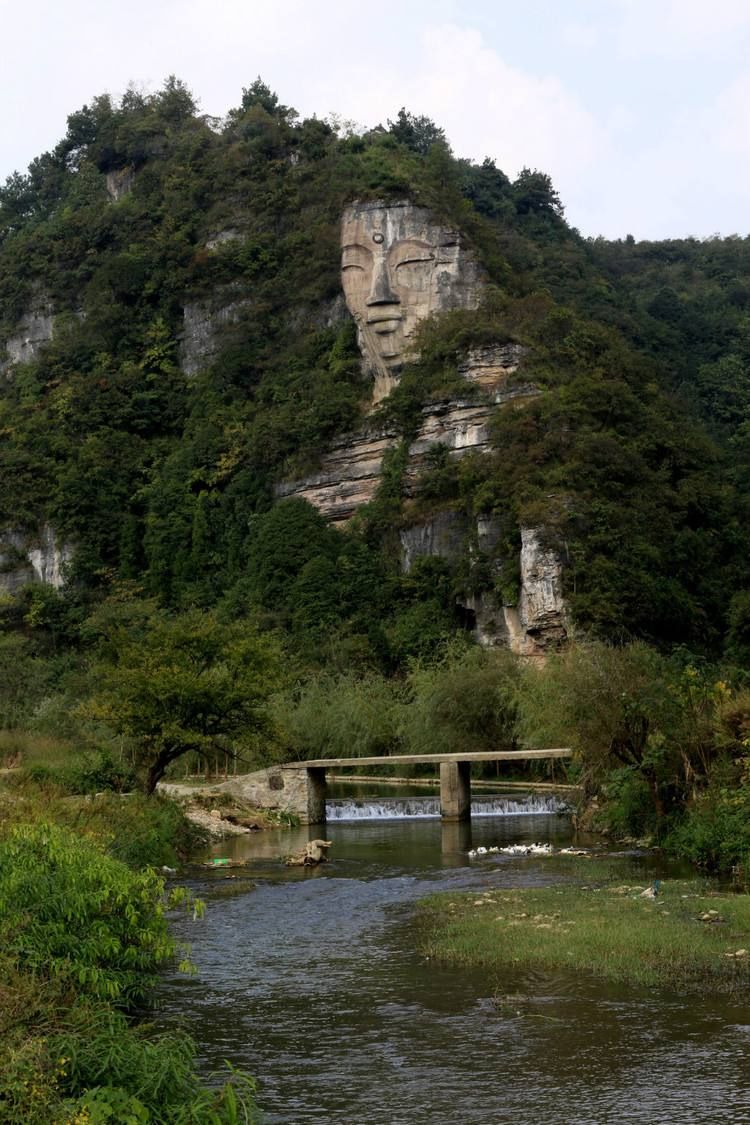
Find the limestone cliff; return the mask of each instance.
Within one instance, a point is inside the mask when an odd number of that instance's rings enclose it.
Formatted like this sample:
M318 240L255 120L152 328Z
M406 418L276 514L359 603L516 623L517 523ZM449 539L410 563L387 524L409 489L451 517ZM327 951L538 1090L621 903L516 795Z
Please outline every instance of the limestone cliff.
M406 477L407 492L417 492L419 476L425 466L427 455L434 446L446 446L451 458L460 458L470 452L487 452L491 447L489 423L493 411L497 406L535 396L539 391L525 379L515 377L525 350L519 345L507 344L469 352L459 369L467 382L477 388L473 397L435 402L423 408L421 425L410 446ZM346 522L359 508L373 499L378 487L385 452L401 439L395 428L379 426L375 419L371 419L356 433L337 439L322 458L318 471L300 480L278 484L276 491L278 497L299 496L317 507L325 517L337 523Z
M41 348L52 339L54 332L54 312L51 301L44 295L39 295L27 312L18 323L14 332L5 342L5 357L0 352L0 371L10 376L15 365L31 362L38 354Z
M73 550L71 545L60 541L52 527L45 523L37 533L26 533L19 531L6 531L0 537L0 590L12 593L31 582L39 582L59 589L63 587L66 577L66 569L72 560Z
M457 603L464 610L466 624L478 642L485 647L507 647L517 654L530 657L539 656L560 646L566 640L568 624L562 589L562 556L546 542L543 528L521 528L519 598L511 604L503 600L495 588L458 594ZM409 573L418 557L440 557L453 566L466 558L477 563L482 559L490 576L498 576L505 561L500 546L500 529L495 518L488 516L472 519L463 511L445 510L400 531L402 569Z
M473 257L464 247L458 232L445 228L426 210L404 201L392 204L355 202L344 213L341 230L343 290L348 308L357 325L364 372L372 381L372 404L376 405L398 385L403 363L414 356L415 328L434 312L478 306L485 278ZM457 369L466 386L466 395L424 405L418 430L410 444L402 486L406 496L416 497L432 451L443 447L451 460L492 450L490 423L493 412L536 396L540 391L522 373L525 349L513 342L469 349ZM523 529L519 564L521 578L518 605L502 605L493 591L468 591L457 599L478 641L485 645L504 645L523 655L536 655L565 638L559 562L537 529ZM358 432L338 439L324 455L316 472L302 479L277 485L277 497L299 496L314 505L329 520L340 525L376 496L386 452L402 439L397 429L380 426L373 415ZM500 534L490 518L470 526L465 515L448 509L401 531L402 565L408 572L417 557L433 554L453 562L472 553L487 556L498 573L503 564L494 549Z

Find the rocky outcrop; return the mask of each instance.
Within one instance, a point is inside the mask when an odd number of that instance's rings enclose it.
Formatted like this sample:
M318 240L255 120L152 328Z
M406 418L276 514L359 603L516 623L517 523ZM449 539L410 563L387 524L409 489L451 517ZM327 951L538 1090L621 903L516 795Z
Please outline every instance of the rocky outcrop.
M0 362L0 371L4 371L7 375L11 375L13 366L29 362L36 358L41 348L54 337L54 310L51 302L46 296L40 296L18 324L15 333L5 341L5 360Z
M215 358L226 341L226 332L229 327L236 325L251 303L248 299L233 299L224 304L217 304L213 302L196 302L185 305L183 311L183 330L179 347L179 357L181 369L186 376L193 376L208 367Z
M135 168L131 165L119 169L112 170L106 173L106 188L111 200L118 201L128 195L132 190L135 182L136 174Z
M244 236L237 228L226 228L213 234L206 240L205 247L208 251L213 251L226 244L237 241L242 241Z
M420 477L428 463L428 455L435 446L444 446L453 460L471 453L485 453L491 450L490 419L497 405L536 396L539 389L514 375L525 351L519 345L507 344L498 347L478 349L468 354L460 369L465 378L480 388L477 397L447 400L429 404L423 408L421 425L409 448L404 488L409 496L418 494ZM345 522L362 506L374 499L378 486L385 452L401 439L396 429L379 427L373 420L357 433L343 436L335 441L323 457L317 471L299 480L278 484L276 494L279 498L298 496L313 504L327 519L337 523Z
M456 598L466 626L483 647L507 647L517 654L530 657L539 656L560 646L567 638L567 618L563 595L563 561L558 551L545 540L544 528L522 528L519 560L520 586L517 604L503 603L495 590L462 593ZM505 560L499 552L500 526L492 516L483 516L474 520L462 511L442 510L400 532L402 570L408 574L418 558L439 557L454 565L467 557L477 563L483 558L490 576L499 574Z
M436 557L452 562L456 561L466 551L467 539L470 533L470 520L465 512L447 509L436 513L431 518L401 530L399 534L401 549L401 568L404 573L410 573L416 561L421 558Z
M308 501L333 523L347 522L359 508L373 500L379 486L383 459L386 452L399 438L395 431L371 429L337 439L323 457L318 471L298 481L279 484L276 489L277 498L296 496Z
M506 343L475 348L468 351L465 359L459 365L458 370L465 380L480 389L484 401L499 405L513 399L533 397L540 392L533 383L513 378L528 349L517 343Z
M521 590L518 606L519 622L529 645L537 651L544 651L558 646L567 638L567 618L563 595L562 575L563 561L558 551L545 540L544 528L523 528L521 532L522 545L520 554Z
M66 570L72 560L73 550L69 544L59 542L52 527L44 524L38 534L32 535L13 530L0 534L0 590L12 593L32 582L37 582L60 589L65 585Z

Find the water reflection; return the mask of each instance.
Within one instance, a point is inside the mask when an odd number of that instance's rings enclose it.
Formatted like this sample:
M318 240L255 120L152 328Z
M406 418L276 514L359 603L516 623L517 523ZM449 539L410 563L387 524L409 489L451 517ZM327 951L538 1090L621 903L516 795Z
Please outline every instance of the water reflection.
M472 848L472 821L450 823L441 821L441 851L443 863L446 866L464 867L466 863L466 855Z

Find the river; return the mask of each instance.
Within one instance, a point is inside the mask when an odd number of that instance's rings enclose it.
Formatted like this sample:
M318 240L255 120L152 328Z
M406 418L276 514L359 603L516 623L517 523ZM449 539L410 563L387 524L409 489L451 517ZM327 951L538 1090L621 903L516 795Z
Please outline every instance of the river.
M516 971L501 977L434 964L418 954L413 905L420 897L439 890L510 887L545 883L565 876L565 857L467 856L469 848L546 840L560 847L572 839L569 819L550 812L513 812L518 794L507 799L503 815L475 817L470 826L443 826L436 817L383 816L381 803L352 810L355 820L329 819L327 829L278 830L240 837L212 849L213 854L245 859L249 867L205 871L186 881L208 902L207 916L199 922L177 921L178 934L190 942L197 971L191 978L174 974L162 982L160 1026L184 1026L199 1043L201 1072L207 1077L227 1060L257 1076L264 1121L289 1125L528 1125L550 1121L573 1125L602 1125L609 1122L670 1123L750 1122L750 1012L747 1005L712 996L684 998L673 993L620 988L570 976ZM316 869L284 868L278 859L319 834L332 840L331 862ZM615 858L626 878L646 880L660 871L652 855Z

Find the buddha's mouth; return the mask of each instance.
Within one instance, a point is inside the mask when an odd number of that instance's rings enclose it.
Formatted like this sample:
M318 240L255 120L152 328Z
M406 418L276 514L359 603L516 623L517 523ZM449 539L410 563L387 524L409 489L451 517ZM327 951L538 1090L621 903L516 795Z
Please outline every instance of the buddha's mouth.
M367 318L367 324L379 333L385 333L395 331L403 318L399 312L383 311L383 312L370 314Z

